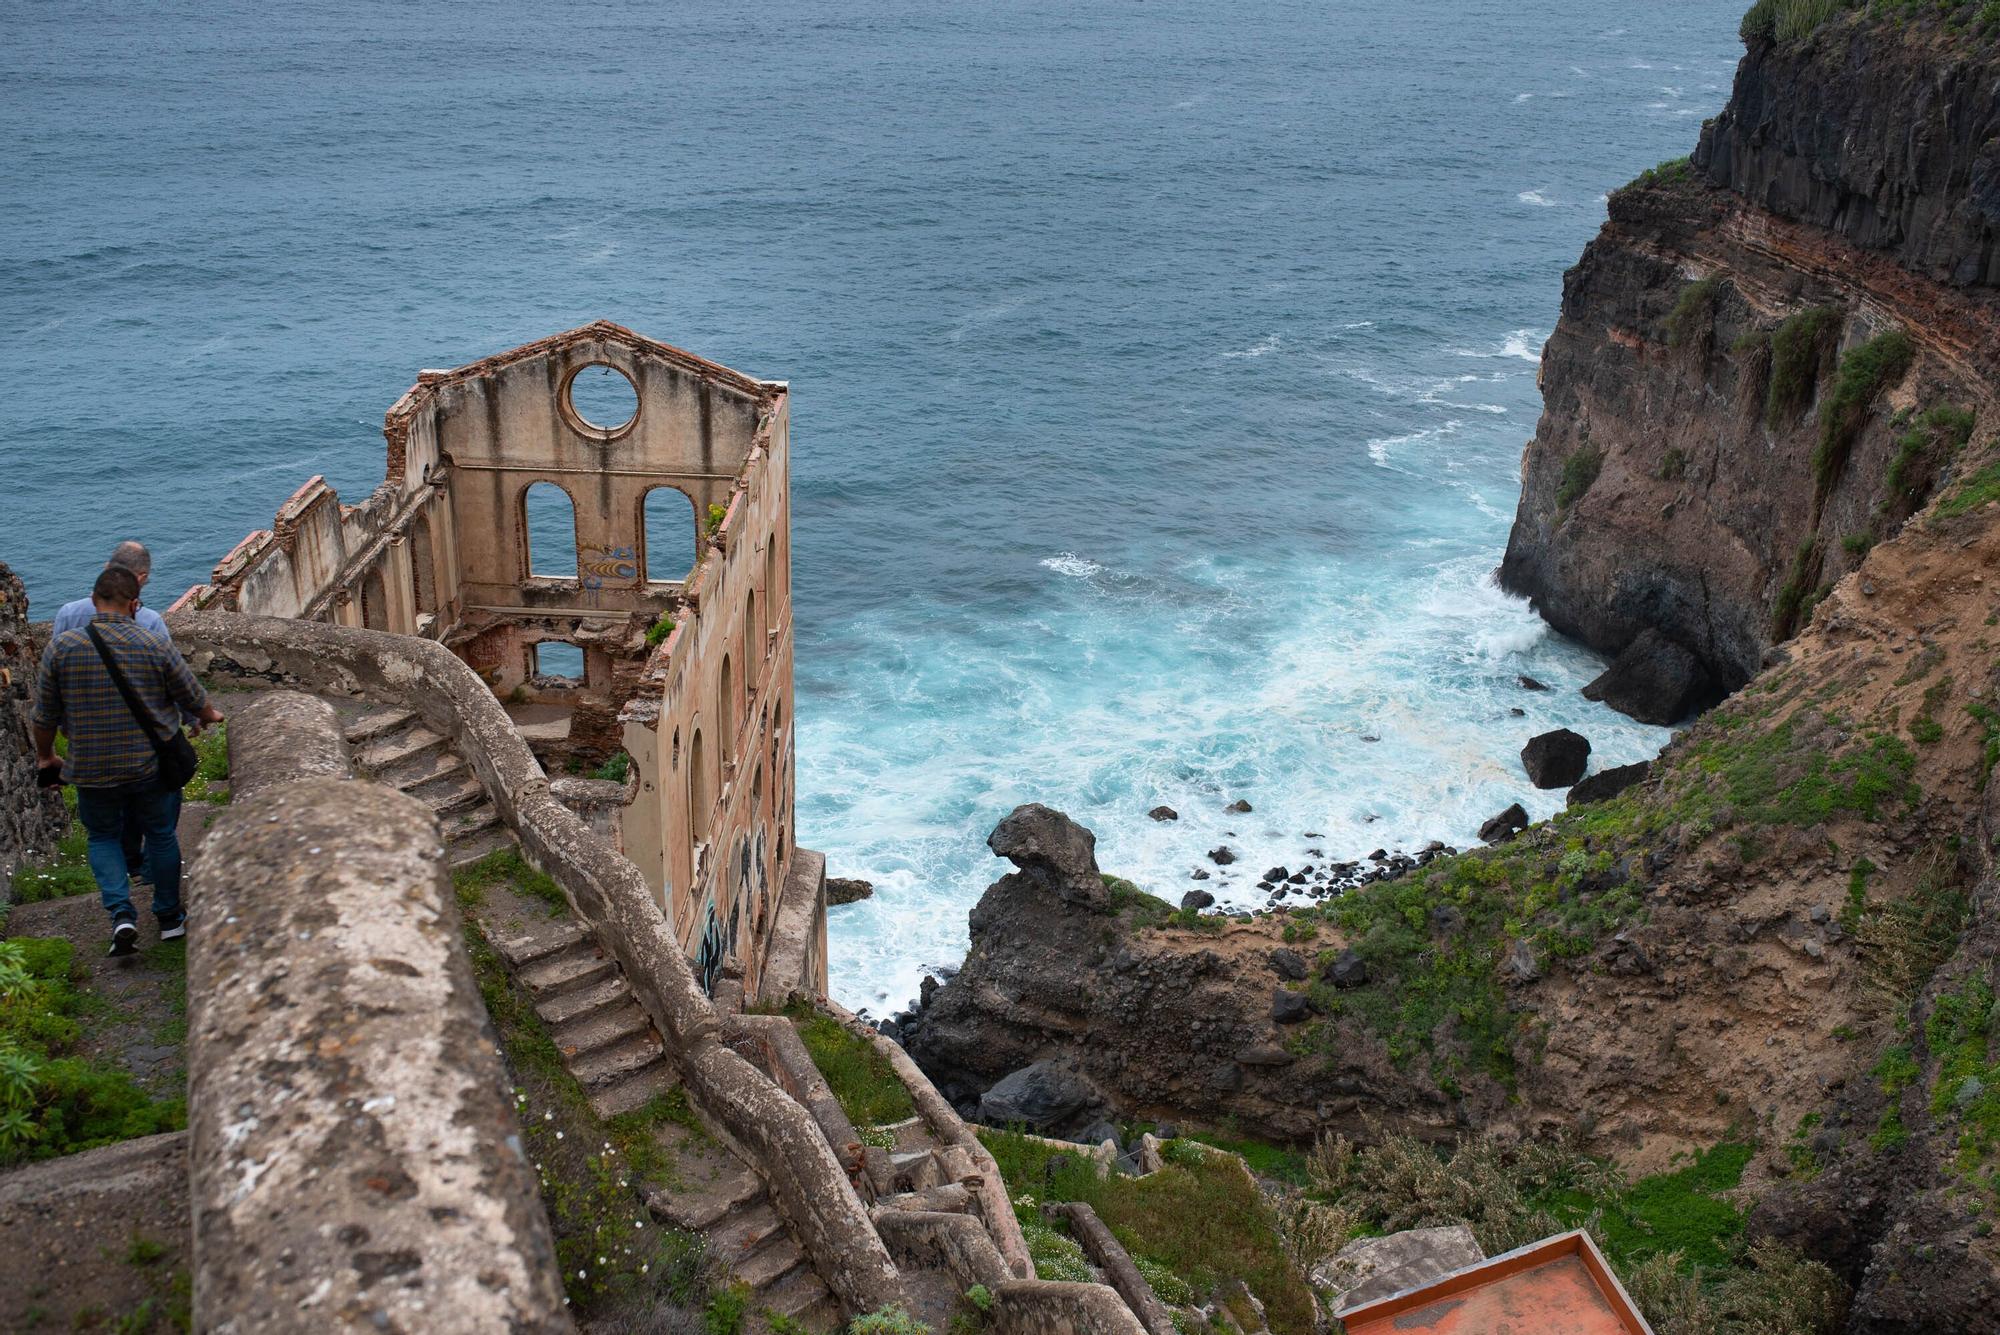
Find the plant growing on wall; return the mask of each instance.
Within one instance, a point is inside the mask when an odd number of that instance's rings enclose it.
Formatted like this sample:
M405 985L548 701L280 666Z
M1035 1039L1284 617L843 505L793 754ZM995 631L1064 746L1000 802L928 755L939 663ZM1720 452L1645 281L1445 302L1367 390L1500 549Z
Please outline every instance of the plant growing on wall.
M716 503L710 503L707 507L707 531L711 535L717 532L721 526L727 513L726 507Z

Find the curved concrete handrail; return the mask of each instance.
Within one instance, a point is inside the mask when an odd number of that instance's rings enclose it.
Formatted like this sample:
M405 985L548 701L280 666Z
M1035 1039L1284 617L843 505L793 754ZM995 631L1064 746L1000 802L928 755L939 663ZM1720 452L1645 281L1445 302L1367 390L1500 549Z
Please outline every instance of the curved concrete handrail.
M834 1293L851 1310L872 1311L901 1298L896 1268L832 1150L809 1114L720 1041L720 1018L697 984L638 868L598 838L551 794L546 775L485 683L449 650L430 640L314 622L217 612L182 612L169 622L175 637L199 672L221 668L241 677L372 699L412 710L432 729L449 737L519 840L528 859L556 881L600 945L621 967L638 1000L663 1035L692 1099L732 1138L754 1150L777 1207Z
M980 1207L993 1240L1010 1271L1020 1279L1032 1279L1035 1273L1006 1185L995 1160L970 1126L957 1113L901 1047L831 1000L821 1003L821 1008L853 1033L866 1039L886 1060L907 1089L930 1131L944 1144L964 1150L981 1176Z

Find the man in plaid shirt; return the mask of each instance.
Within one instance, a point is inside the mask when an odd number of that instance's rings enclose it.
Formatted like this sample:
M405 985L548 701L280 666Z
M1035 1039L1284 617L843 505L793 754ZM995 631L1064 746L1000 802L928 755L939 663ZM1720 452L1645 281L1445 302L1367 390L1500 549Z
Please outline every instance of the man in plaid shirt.
M128 955L136 951L138 932L122 838L129 812L144 829L146 857L161 940L186 934L180 895L181 859L176 830L181 806L181 792L160 785L154 744L132 715L86 629L72 629L54 637L42 657L33 725L39 763L53 765L55 736L59 727L70 740L62 777L77 788L77 814L88 835L88 860L112 925L111 955ZM223 719L170 639L133 621L140 585L131 569L111 565L99 574L92 592L94 626L149 716L154 737L170 737L184 711L209 724Z

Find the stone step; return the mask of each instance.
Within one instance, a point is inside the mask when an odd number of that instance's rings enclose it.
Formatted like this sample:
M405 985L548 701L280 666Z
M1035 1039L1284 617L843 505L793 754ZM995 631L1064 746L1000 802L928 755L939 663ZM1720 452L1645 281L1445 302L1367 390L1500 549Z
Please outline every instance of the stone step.
M459 757L451 755L456 764L442 773L423 780L402 790L426 804L441 817L463 810L485 800L486 794L483 786Z
M447 750L422 758L420 762L394 776L392 784L401 791L417 795L430 791L433 785L449 782L455 783L470 775L470 770L466 762L454 752ZM385 776L376 776L389 782Z
M562 992L536 1003L537 1014L552 1028L566 1024L581 1017L616 1005L633 994L622 974L613 973L610 977L601 979L583 988Z
M479 832L463 840L447 844L447 857L450 868L455 871L474 864L491 853L514 845L514 835L505 826L495 826Z
M550 1038L571 1063L627 1039L651 1033L651 1021L635 1000L629 998L619 1004L587 1013L567 1024L554 1028Z
M767 1197L759 1197L724 1216L707 1234L707 1254L732 1268L739 1266L773 1239L786 1236L783 1224Z
M804 1255L797 1243L782 1231L741 1261L724 1257L732 1273L754 1291L759 1292L775 1287L778 1282L796 1268L811 1269L804 1265Z
M414 711L385 706L360 715L347 726L343 734L351 746L358 746L402 730L418 721L418 716Z
M706 1180L678 1182L673 1189L655 1188L647 1194L649 1210L661 1221L684 1229L706 1232L734 1211L751 1206L765 1197L765 1185L749 1169L726 1155L720 1174Z
M489 941L507 964L518 969L578 945L590 939L588 931L572 917L534 922L517 935L489 934Z
M567 1062L572 1075L586 1090L601 1090L653 1065L664 1065L663 1045L647 1030Z
M838 1330L843 1324L838 1307L823 1280L810 1266L799 1266L757 1296L759 1307L805 1324L808 1329L817 1332Z
M483 832L498 826L501 822L500 812L492 804L483 800L476 805L442 817L441 825L448 846L468 841Z
M356 758L357 766L371 774L402 770L416 762L434 755L447 747L447 738L419 725L406 730L380 738L363 746Z
M601 1121L639 1110L653 1099L670 1093L679 1083L672 1069L664 1061L641 1070L592 1094L590 1100L593 1110Z
M542 1000L578 991L613 976L615 972L615 963L598 952L592 942L582 941L569 949L541 960L521 970L520 979L536 999L539 1012Z

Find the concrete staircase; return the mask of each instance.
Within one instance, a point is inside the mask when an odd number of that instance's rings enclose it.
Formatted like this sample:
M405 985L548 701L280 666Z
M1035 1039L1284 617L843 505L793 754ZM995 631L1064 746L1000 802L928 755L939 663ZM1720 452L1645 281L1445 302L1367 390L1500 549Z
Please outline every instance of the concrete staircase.
M572 917L549 918L532 911L510 916L525 925L513 932L488 931L488 939L524 990L599 1117L606 1119L639 1109L679 1083L661 1039L615 962L600 952L587 930ZM842 1325L838 1304L773 1209L761 1179L735 1155L705 1135L670 1122L657 1135L679 1168L673 1186L653 1188L645 1202L656 1219L706 1235L711 1255L752 1291L749 1325L753 1332L768 1331L767 1312L802 1322L812 1331L830 1331ZM517 842L480 783L446 738L426 728L413 712L385 708L354 717L344 731L359 770L426 803L439 815L451 867L456 871Z

